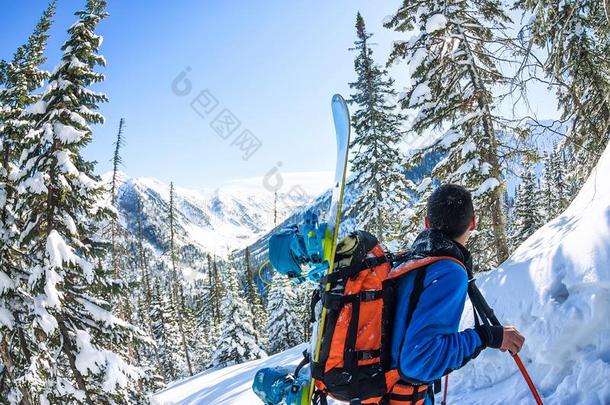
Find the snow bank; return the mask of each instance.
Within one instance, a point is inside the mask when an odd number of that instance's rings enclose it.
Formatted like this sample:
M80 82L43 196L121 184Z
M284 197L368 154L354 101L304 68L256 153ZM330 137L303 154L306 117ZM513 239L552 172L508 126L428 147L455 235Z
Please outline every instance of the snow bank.
M564 213L543 227L522 244L499 269L479 277L478 284L501 321L515 325L527 336L522 356L546 404L610 404L610 183L606 177L610 171L610 149L607 149L593 173L575 200ZM450 377L450 403L502 404L506 402L533 403L528 389L509 355L487 349L474 361ZM472 314L468 305L463 321L465 327L472 324Z
M305 345L301 345L282 353L260 360L253 361L217 370L208 370L189 378L172 383L167 389L156 394L151 400L151 405L218 405L235 404L252 405L262 403L251 389L253 379L257 370L264 367L270 367L291 365L295 366L300 362Z

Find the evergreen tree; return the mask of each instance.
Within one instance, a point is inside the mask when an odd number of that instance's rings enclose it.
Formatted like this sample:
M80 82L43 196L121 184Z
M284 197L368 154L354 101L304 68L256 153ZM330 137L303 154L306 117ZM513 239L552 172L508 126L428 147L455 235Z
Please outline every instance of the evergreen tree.
M30 347L33 359L29 370L30 396L40 402L63 403L97 403L130 402L141 396L137 389L140 371L126 362L125 342L141 335L138 330L113 314L110 302L100 297L113 296L118 287L102 264L107 246L97 238L99 224L111 217L112 211L101 203L105 190L93 172L94 164L81 157L81 151L92 139L91 124L103 122L103 117L97 110L99 103L106 101L106 95L92 91L88 87L103 80L105 76L94 71L95 65L104 65L104 58L98 54L102 39L94 31L99 22L106 16L104 0L88 0L85 9L76 13L78 21L68 29L69 37L62 47L62 60L50 77L48 89L32 112L37 124L28 135L18 180L24 229L21 234L22 250L29 253L29 273L28 288L33 300L32 334L45 343Z
M180 333L176 319L177 314L171 301L162 291L159 284L156 284L153 291L150 312L152 323L152 335L157 345L157 352L159 367L166 383L170 382L184 376L184 370L186 369L185 358L183 354L181 338Z
M226 293L222 307L222 321L220 329L221 333L216 345L216 349L212 358L212 365L215 367L223 367L244 362L250 360L266 357L266 354L260 346L257 334L252 324L252 314L246 302L242 297L236 272L233 267L227 266L225 273L225 281L224 285Z
M610 25L603 1L593 0L516 0L516 6L533 15L523 33L531 33L524 48L527 52L527 61L522 65L534 68L524 70L528 78L533 76L546 81L555 89L563 121L569 121L569 129L564 147L573 152L573 158L568 162L569 172L574 174L581 184L585 181L604 150L610 136L610 60ZM544 50L543 58L539 60L539 53L533 44ZM540 77L540 71L544 73L545 77Z
M548 222L565 210L569 204L570 187L566 170L567 162L562 158L563 152L560 148L554 147L553 151L547 156L544 162L545 171L544 176L544 206L546 213L545 217Z
M266 313L264 309L260 295L254 282L254 278L249 247L246 247L244 255L247 301L253 315L252 322L255 329L259 335L259 339L263 342L266 341L267 334L265 329L267 321L266 317Z
M286 284L286 280L275 273L270 286L268 297L267 311L269 316L267 329L270 337L269 352L273 354L280 352L297 345L303 342L303 323L297 312L297 298L291 283Z
M113 172L110 190L111 202L113 206L116 206L116 200L118 188L118 180L119 167L122 163L122 158L120 154L120 150L124 144L124 134L123 136L124 119L120 118L119 127L116 140L114 144L115 147L112 161L113 165ZM120 277L119 255L121 254L120 249L117 242L119 230L118 216L111 218L111 264L115 278L119 279Z
M315 286L309 283L302 283L302 284L292 286L296 295L296 299L294 311L296 312L302 333L302 337L299 339L303 342L309 341L311 337L312 326L311 321L311 302L312 296Z
M177 250L175 243L176 222L175 215L174 187L172 181L170 184L170 199L168 215L170 236L169 244L170 248L169 254L170 254L172 281L171 285L172 293L172 303L177 308L183 309L184 304L183 297L182 287L179 281ZM175 311L176 320L178 325L182 346L187 368L189 375L194 375L189 351L183 317L184 311Z
M543 223L543 218L541 210L541 196L536 181L536 177L532 165L524 166L521 176L521 183L518 188L516 197L514 227L512 238L513 248L517 247L537 230Z
M403 59L409 61L412 82L401 103L403 108L418 110L410 129L421 135L430 136L430 132L439 131L444 135L416 156L420 158L433 150L441 150L445 156L433 169L432 178L445 182L458 183L472 191L479 216L479 231L473 241L473 247L481 261L480 268L487 269L507 259L508 251L503 204L505 184L502 166L498 156L500 145L498 135L503 121L494 108L496 102L491 90L508 82L497 67L500 63L497 48L503 48L507 41L499 37L509 20L498 0L471 1L467 0L430 1L426 0L403 1L403 5L385 25L399 32L419 31L411 40L395 43L389 61L393 63ZM420 185L419 191L425 195L433 184L428 178ZM414 217L423 217L423 212L414 211Z
M357 106L357 110L353 113L353 124L356 135L350 146L355 152L351 158L352 170L356 175L355 186L359 193L348 209L347 216L355 212L359 226L373 233L383 241L397 236L398 232L393 219L402 215L410 200L409 192L413 189L411 182L406 179L401 164L401 158L397 147L402 135L399 125L403 117L396 112L392 99L396 94L393 81L385 70L375 63L369 41L372 35L366 31L365 23L359 12L356 19L357 40L353 49L358 52L354 64L357 75L357 81L349 85L355 92L349 101Z
M3 366L0 370L0 398L4 398L10 403L20 403L31 404L36 402L30 395L27 378L28 369L31 364L31 352L28 346L36 346L37 342L29 330L28 311L32 304L31 299L20 291L27 279L24 260L19 249L19 231L22 225L18 214L18 197L15 181L18 170L18 160L24 146L24 138L34 125L33 121L25 114L26 110L39 100L39 96L32 93L49 77L48 72L41 70L40 65L45 62L44 52L55 9L54 0L48 6L26 43L18 48L11 62L0 61L0 265L0 311L3 315L0 321L0 361Z
M222 319L222 314L221 310L223 297L223 287L218 268L215 256L212 260L212 256L208 254L207 258L208 262L208 283L210 292L209 297L209 304L211 316L214 328L219 330Z

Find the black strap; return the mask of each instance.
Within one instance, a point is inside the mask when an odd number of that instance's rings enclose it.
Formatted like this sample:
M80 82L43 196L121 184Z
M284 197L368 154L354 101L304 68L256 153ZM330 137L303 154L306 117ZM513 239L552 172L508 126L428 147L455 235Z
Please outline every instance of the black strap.
M360 389L358 370L358 358L355 349L358 332L358 328L360 307L360 301L355 300L352 304L352 312L347 334L347 338L344 351L344 368L352 371L352 380L350 386L351 398L358 398L358 394Z
M374 301L382 298L382 290L365 290L356 294L344 295L342 293L322 292L322 300L323 306L330 310L340 310L346 303L353 303L357 301L361 302Z
M357 360L368 360L382 356L381 355L381 350L377 349L378 350L360 350L355 352Z
M307 350L304 350L303 353L303 358L296 368L294 374L295 379L297 378L301 370L304 366L310 362L310 358L309 354Z
M406 323L405 333L409 326L411 321L418 302L424 289L424 283L427 271L426 270L426 266L422 268L418 269L414 281L413 288L411 293L409 302L408 313Z
M408 329L418 302L423 291L424 287L424 283L427 271L427 267L423 267L415 270L413 270L417 272L415 276L413 287L410 297L407 317L405 327L405 335ZM403 347L405 341L405 337L403 336L400 347L399 353L402 353ZM398 369L400 376L406 381L410 380L405 376L403 376L400 370L400 365Z
M320 284L325 285L328 283L335 283L355 276L362 271L376 267L384 263L391 261L391 257L385 256L386 255L378 257L368 257L360 262L344 267L338 268L320 279Z
M433 393L436 394L440 393L441 391L441 379L439 378L433 382Z
M475 314L475 326L477 321L477 313L484 325L493 325L497 326L501 325L494 312L492 308L488 304L484 298L482 294L476 285L474 278L470 278L468 285L468 295L473 306Z
M315 390L312 396L312 404L319 405L328 405L327 396L325 393L319 390Z

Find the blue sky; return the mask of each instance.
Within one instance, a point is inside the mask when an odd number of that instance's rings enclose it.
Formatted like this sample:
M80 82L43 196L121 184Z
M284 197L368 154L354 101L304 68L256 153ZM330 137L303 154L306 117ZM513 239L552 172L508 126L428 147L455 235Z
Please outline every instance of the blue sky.
M396 0L383 5L370 1L294 2L276 1L176 1L111 1L108 8L110 16L101 23L98 32L105 37L101 52L107 60L107 67L100 69L108 78L99 88L109 95L110 102L101 107L107 123L94 129L94 142L87 148L86 157L99 161L98 172L109 171L112 145L120 117L125 117L127 144L123 152L125 171L132 176L149 176L191 187L199 187L232 179L263 175L280 160L284 171L324 171L334 169L334 145L330 100L333 92L348 93L347 83L353 79L353 53L348 50L355 37L354 23L357 10L361 10L370 30L376 32L377 58L384 62L392 40L398 35L383 28L380 21L400 4ZM4 2L0 7L0 58L8 59L18 45L25 41L46 5L46 1L31 0L23 2ZM56 65L61 55L59 48L66 38L66 29L76 20L72 13L84 5L84 0L60 0L47 50L49 70ZM226 107L242 122L239 129L227 140L222 139L210 126L211 121ZM230 144L246 128L263 144L247 161L238 147ZM206 88L219 104L209 116L200 117L189 105ZM172 92L172 81L185 67L190 67L191 94L181 97Z
M108 79L97 88L107 93L111 101L101 107L107 123L95 128L93 143L86 150L87 158L98 161L98 173L109 171L112 146L120 118L125 117L127 146L123 150L124 170L131 176L155 177L163 181L196 188L223 183L229 180L262 176L280 162L282 172L322 171L333 170L335 152L330 100L333 93L349 94L348 83L354 80L353 61L354 53L349 51L355 37L355 14L360 9L369 31L374 33L375 57L381 63L385 63L392 41L405 38L382 27L382 20L400 5L400 1L345 0L296 2L278 1L203 1L187 0L172 2L135 0L127 1L110 0L108 9L110 16L101 23L98 32L105 37L101 52L107 58L107 67L100 69ZM29 0L18 2L3 2L0 8L0 58L10 59L15 48L25 41L46 5L46 0ZM47 51L49 69L56 65L61 55L59 48L67 36L66 30L75 20L73 12L84 6L85 0L60 0ZM212 121L226 109L240 121L240 126L225 141L210 127ZM245 129L260 140L262 146L246 161L235 143ZM218 103L212 113L199 115L190 106L203 90ZM187 67L191 90L187 96L177 96L172 89L173 80ZM543 89L536 94L536 99L547 101L533 105L544 118L554 113L554 104ZM401 84L408 83L408 66L403 64L391 69L391 75Z

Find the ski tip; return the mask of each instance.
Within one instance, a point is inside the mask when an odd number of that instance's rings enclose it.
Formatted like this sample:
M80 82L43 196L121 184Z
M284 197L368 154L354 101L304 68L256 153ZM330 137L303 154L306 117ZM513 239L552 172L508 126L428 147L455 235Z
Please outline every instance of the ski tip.
M339 94L334 94L332 98L332 101L333 103L337 102L344 103L345 101L343 97Z

